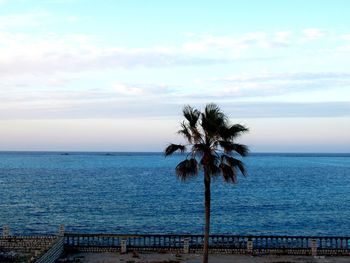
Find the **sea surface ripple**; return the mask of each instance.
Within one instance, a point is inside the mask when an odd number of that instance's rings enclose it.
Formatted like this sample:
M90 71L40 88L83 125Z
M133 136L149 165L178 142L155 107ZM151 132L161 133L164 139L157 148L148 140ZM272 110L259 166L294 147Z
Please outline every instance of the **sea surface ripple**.
M0 225L8 224L14 234L39 234L56 233L59 224L64 223L68 232L116 233L202 233L204 220L203 193L203 178L201 174L196 178L183 183L175 176L174 167L184 157L179 155L167 159L160 153L80 153L36 152L0 152ZM225 184L219 176L212 181L212 204L211 233L255 235L335 235L350 236L350 154L253 154L244 159L248 172L248 177L240 176L237 185Z

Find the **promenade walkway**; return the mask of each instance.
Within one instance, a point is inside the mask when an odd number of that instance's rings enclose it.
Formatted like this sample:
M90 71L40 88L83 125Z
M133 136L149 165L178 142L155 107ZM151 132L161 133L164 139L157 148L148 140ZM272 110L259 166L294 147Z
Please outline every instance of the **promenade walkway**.
M174 254L165 254L149 253L145 254L141 253L138 258L134 258L132 253L121 255L118 253L77 253L68 255L73 259L75 257L79 258L81 263L123 263L127 262L140 263L201 263L202 255L198 254L182 254L180 258ZM218 263L230 263L234 262L241 263L313 263L350 263L350 257L323 257L301 256L266 256L256 257L245 255L209 255L209 262Z

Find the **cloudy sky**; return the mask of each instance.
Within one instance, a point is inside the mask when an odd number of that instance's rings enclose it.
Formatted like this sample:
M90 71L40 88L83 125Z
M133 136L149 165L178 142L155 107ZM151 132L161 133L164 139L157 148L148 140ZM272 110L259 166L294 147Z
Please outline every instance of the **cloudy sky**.
M79 150L102 151L161 151L167 143L181 140L176 134L181 119L181 109L186 103L202 109L207 102L216 102L230 116L232 122L247 125L252 131L240 139L257 152L350 152L350 30L349 1L266 1L213 1L179 0L175 1L55 0L0 0L0 150Z

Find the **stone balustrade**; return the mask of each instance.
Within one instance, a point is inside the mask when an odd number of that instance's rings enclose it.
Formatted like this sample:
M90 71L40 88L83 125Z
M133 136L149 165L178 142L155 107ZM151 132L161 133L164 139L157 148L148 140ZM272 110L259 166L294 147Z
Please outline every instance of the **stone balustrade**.
M210 253L229 253L258 255L267 254L311 255L350 255L350 237L319 237L297 236L247 236L225 235L211 235L209 241ZM125 253L127 251L171 251L181 253L200 253L203 248L204 235L176 235L148 234L142 235L92 234L65 233L65 248L69 250L92 251L96 252L103 251L117 251Z
M13 251L19 254L29 257L32 261L27 261L40 263L45 262L54 262L63 251L72 252L76 251L87 252L115 252L126 253L132 251L180 253L201 253L203 249L204 235L180 234L101 234L73 233L65 233L64 226L60 224L58 234L54 236L11 236L9 227L5 225L0 241L0 252L5 252ZM350 255L350 237L292 236L250 236L228 235L210 235L209 240L209 247L210 253L264 255L268 254L301 255L328 255L332 256L341 255Z

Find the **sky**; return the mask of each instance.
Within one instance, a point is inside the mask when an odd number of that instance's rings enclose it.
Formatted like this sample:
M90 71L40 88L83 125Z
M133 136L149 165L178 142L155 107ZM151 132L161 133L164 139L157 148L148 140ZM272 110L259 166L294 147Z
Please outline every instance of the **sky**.
M249 126L250 132L239 138L238 142L247 144L253 152L350 152L350 15L350 2L346 0L318 1L268 1L224 1L185 0L169 1L103 0L0 0L0 150L107 151L162 151L169 142L182 142L176 132L182 119L182 107L187 104L202 110L206 103L217 103L230 118L230 122Z

